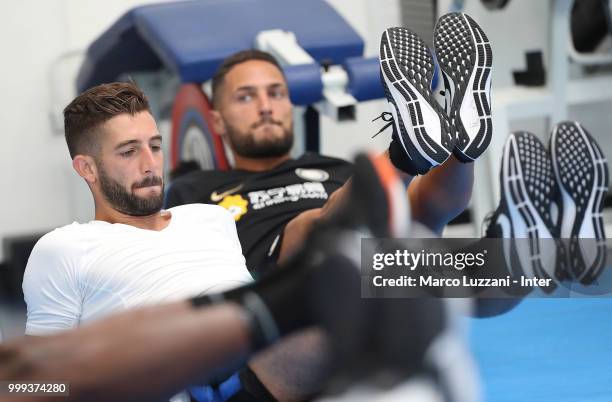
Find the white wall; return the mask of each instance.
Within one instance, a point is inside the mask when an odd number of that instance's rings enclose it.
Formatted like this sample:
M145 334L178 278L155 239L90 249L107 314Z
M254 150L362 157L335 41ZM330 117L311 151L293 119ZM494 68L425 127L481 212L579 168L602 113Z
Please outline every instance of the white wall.
M72 171L66 146L62 135L53 132L49 112L52 106L60 110L72 97L74 78L58 80L58 92L69 97L60 99L52 95L50 77L53 71L52 66L57 66L55 75L61 77L70 73L78 64L79 58L72 58L58 65L55 61L64 53L76 50L82 50L126 10L145 1L127 0L82 1L74 0L21 0L0 2L0 44L2 65L0 76L0 121L2 125L2 145L0 149L0 239L6 236L43 231L68 223L76 219L88 219L92 214L90 197L86 187Z

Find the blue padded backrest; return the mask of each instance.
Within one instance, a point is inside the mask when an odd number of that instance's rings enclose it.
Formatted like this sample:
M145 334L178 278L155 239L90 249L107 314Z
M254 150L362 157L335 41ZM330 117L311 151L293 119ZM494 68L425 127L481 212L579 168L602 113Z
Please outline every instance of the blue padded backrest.
M322 0L200 0L157 4L135 8L124 15L95 41L88 49L86 59L79 72L77 83L79 92L99 83L115 80L123 73L157 70L164 65L177 73L182 82L203 82L209 79L223 59L234 52L253 46L255 35L262 30L281 29L294 32L300 45L318 62L324 61L339 64L349 57L363 56L364 43L360 36L329 4Z

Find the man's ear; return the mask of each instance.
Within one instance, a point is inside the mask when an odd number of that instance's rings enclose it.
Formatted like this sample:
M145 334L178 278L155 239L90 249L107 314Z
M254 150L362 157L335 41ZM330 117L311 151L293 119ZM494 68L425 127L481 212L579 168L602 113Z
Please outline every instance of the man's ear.
M211 112L212 124L214 132L223 137L226 133L226 129L224 121L219 111L213 109Z
M97 167L94 160L91 156L85 155L77 155L73 158L72 165L79 176L86 180L88 184L92 184L97 181L98 177Z

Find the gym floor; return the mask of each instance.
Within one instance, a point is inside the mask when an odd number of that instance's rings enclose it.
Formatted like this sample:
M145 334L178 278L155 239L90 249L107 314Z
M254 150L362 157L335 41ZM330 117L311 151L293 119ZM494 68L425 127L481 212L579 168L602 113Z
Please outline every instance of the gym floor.
M612 344L610 340L612 332L612 299L527 299L514 310L502 316L488 319L471 320L471 345L480 369L485 401L494 402L534 402L538 401L573 402L609 402L612 398Z

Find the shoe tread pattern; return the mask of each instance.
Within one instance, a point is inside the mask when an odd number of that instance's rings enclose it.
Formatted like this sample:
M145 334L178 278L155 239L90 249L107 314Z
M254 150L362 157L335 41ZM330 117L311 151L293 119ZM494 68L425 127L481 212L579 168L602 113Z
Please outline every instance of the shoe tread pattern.
M449 120L442 109L433 96L431 89L434 67L433 59L429 50L425 44L415 33L405 28L389 28L383 35L381 42L381 63L382 71L393 84L394 88L401 93L408 108L411 120L403 124L412 124L419 146L426 152L427 156L439 164L445 161L453 150L455 142L454 134L451 130ZM422 107L431 107L438 116L442 130L440 144L432 138L424 123L422 112ZM400 123L400 132L404 140L404 144L409 144L410 140L405 130ZM427 101L428 105L422 105L416 96L415 90ZM389 90L385 87L387 97L397 109L397 102L393 100Z
M492 50L487 36L476 22L470 16L460 13L450 13L440 18L435 28L434 35L434 45L439 64L442 70L451 77L455 84L455 89L449 112L451 124L457 132L457 140L455 154L462 162L470 162L477 158L489 145L492 134L491 108L486 91L486 83L491 73L492 63ZM460 110L466 94L473 96L480 120L480 124L477 133L471 137L460 118ZM472 89L467 87L474 69L477 69Z
M541 245L540 240L543 234L539 232L536 220L526 202L529 200L535 211L553 238L556 246L556 263L553 274L554 280L561 281L568 278L565 261L566 257L565 249L559 238L559 225L555 224L551 212L551 205L554 201L560 211L561 205L559 191L553 174L550 156L541 141L533 134L526 132L513 133L517 148L517 153L510 152L511 163L520 166L521 175L504 179L511 181L510 190L513 203L518 206L519 212L527 225L528 232L526 237L530 239L532 246L532 257L540 254ZM538 259L533 259L534 271L539 278L550 278L551 276ZM523 181L523 186L520 185L519 181ZM554 290L555 286L547 290Z
M552 169L552 164L547 151L539 139L533 135L525 132L521 132L516 135L520 163L526 188L529 198L544 222L551 230L553 236L559 237L558 226L553 221L551 214L551 200L557 200L559 196Z
M603 202L609 185L609 179L608 164L599 146L593 139L590 134L575 122L563 122L556 126L555 133L551 138L550 148L554 147L556 173L559 179L559 184L572 199L575 205L576 212L570 235L570 264L576 277L581 278L582 283L590 283L597 277L604 265L606 252L604 225L602 215ZM586 267L585 259L581 251L579 239L579 234L585 219L591 219L594 230L594 235L597 240L597 254L591 267ZM593 196L593 203L588 207Z

